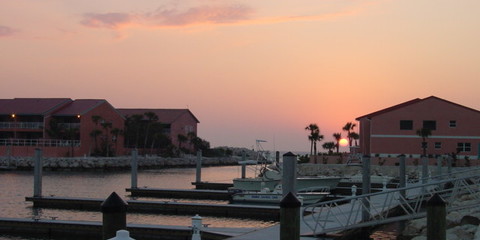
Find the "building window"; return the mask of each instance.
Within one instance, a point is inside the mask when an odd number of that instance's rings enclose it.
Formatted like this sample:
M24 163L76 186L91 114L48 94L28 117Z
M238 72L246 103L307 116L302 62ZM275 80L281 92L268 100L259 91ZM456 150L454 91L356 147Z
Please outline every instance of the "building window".
M423 128L432 130L436 130L436 121L432 120L424 120L423 123Z
M471 143L458 143L457 146L457 150L460 152L470 152L471 150Z
M454 128L455 128L457 124L455 120L451 120L450 122L449 120L449 127Z
M441 149L442 147L442 143L440 142L435 142L434 148L437 149Z
M413 130L413 121L411 120L400 120L400 130Z

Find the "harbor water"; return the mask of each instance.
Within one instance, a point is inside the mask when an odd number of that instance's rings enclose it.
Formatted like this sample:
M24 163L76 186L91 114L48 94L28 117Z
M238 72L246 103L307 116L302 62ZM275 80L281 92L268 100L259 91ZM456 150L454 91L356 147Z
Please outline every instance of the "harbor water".
M43 171L42 196L77 197L105 199L114 191L126 200L131 199L125 189L131 186L131 171L123 171ZM0 217L7 218L31 218L102 222L102 212L50 209L45 208L37 209L32 207L33 203L24 201L26 196L33 196L33 171L0 171L0 202L1 210ZM173 168L165 169L138 170L138 187L181 189L194 189L191 183L195 180L196 168ZM130 213L126 216L128 223L163 225L190 226L192 216ZM203 223L213 227L232 227L261 228L271 226L274 222L245 219L204 216ZM202 181L231 183L232 179L241 175L241 168L237 166L222 166L220 167L208 167L202 168ZM34 239L6 236L0 235L0 240L13 239ZM194 200L151 199L157 201L196 201ZM200 202L225 204L225 201L216 201L204 200ZM146 198L136 198L141 200Z

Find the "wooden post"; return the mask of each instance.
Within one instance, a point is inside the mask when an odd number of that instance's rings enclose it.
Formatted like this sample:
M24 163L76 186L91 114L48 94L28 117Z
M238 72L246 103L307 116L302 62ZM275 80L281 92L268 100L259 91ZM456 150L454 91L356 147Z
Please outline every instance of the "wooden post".
M42 154L42 150L37 148L36 150L35 148L34 167L34 197L41 197L42 195L42 181L43 167Z
M294 193L290 192L281 200L280 205L280 240L300 240L300 209L301 203Z
M436 156L437 164L437 169L436 174L437 176L441 176L442 174L442 157L439 155Z
M452 173L452 156L448 155L447 160L447 173L450 174Z
M426 184L428 181L427 177L428 178L429 177L428 174L428 168L429 158L426 156L422 156L422 184Z
M427 202L427 240L446 240L446 204L444 200L437 194L433 195Z
M133 149L131 155L132 155L131 162L131 188L134 189L138 187L137 180L138 182L138 160L137 155L138 157L138 153L137 149Z
M369 194L370 194L371 180L370 171L371 167L370 162L370 156L366 155L365 154L362 158L362 195ZM362 201L364 207L362 211L362 221L369 221L370 217L370 206L369 197L364 197ZM360 238L365 240L370 239L369 236L369 229L367 228L362 228L361 232L361 236Z
M400 180L399 185L400 188L405 188L406 186L406 156L403 154L399 156L399 176ZM400 192L401 196L405 198L406 194L406 192L405 190L401 190Z
M202 223L202 216L201 218L198 214L193 217L192 218L192 236L191 240L201 240L201 230L203 226Z
M243 163L241 165L241 178L244 179L246 178L246 153L247 152L243 151L242 156L242 161Z
M101 209L103 216L103 223L102 230L103 240L109 239L115 237L118 230L126 230L126 217L127 207L129 205L114 192L101 204Z
M296 194L296 167L297 157L294 153L289 152L283 155L282 184L282 196L286 196L287 194L291 192L291 193Z
M196 169L196 183L201 183L201 175L202 159L202 151L200 150L198 151L197 152Z

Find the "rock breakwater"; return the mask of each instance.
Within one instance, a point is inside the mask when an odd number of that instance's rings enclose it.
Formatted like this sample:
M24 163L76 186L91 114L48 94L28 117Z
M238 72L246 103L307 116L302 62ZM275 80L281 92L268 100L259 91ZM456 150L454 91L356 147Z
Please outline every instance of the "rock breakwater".
M125 169L130 168L131 158L129 155L124 157L113 157L109 158L103 157L56 158L43 158L43 167L51 170L62 169L82 170L97 169ZM190 156L178 158L149 157L140 156L137 158L139 168L155 168L178 167L195 167L197 159L195 156ZM0 166L5 167L14 167L18 169L32 169L34 165L34 161L33 157L13 157L7 158L0 158ZM202 166L207 166L236 165L241 158L237 157L226 157L212 158L202 157Z

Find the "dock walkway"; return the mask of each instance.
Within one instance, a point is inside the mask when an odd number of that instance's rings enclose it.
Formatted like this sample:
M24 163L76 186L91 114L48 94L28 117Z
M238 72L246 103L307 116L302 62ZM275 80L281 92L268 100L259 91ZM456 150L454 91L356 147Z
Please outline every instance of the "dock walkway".
M127 200L129 212L136 212L159 213L173 214L194 215L196 214L208 216L216 216L242 218L259 219L271 221L279 221L280 217L280 208L277 206L243 205L239 204L217 204L195 203L188 203L165 201L153 201L131 200ZM26 197L26 201L33 202L34 207L39 207L63 209L71 209L95 211L100 211L103 200L104 199L62 197Z

